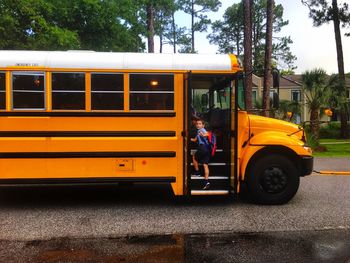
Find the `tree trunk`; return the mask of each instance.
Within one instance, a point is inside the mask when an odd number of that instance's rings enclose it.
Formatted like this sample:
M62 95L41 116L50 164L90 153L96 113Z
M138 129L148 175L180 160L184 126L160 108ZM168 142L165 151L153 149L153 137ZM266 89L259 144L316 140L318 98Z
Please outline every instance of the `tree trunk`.
M195 49L194 36L194 18L195 14L194 9L194 0L192 0L191 5L192 3L191 19L191 39L192 37L191 42L191 53L195 53Z
M337 3L337 0L332 0L333 18L336 46L337 52L338 72L340 81L343 88L346 89L345 84L344 60L343 57L342 43L340 27L339 15L339 11ZM340 111L341 127L341 137L344 138L348 138L349 134L349 132L347 126L347 116L348 118L346 111L342 110Z
M160 47L159 48L159 52L162 53L163 45L163 38L162 31L159 36L159 41Z
M148 47L148 52L150 53L154 53L154 9L151 3L150 3L146 5L147 19L147 29Z
M240 41L239 34L238 32L235 36L236 40L237 39L236 43L237 57L240 57Z
M252 109L252 0L244 0L243 6L244 10L244 70L246 74L246 76L244 80L245 82L245 99L246 107L247 111L248 111Z
M349 132L347 124L348 124L348 114L346 110L345 109L341 109L340 112L341 129L341 138L345 138L345 139L349 138Z
M319 137L319 109L311 109L310 118L310 125L311 133L316 141Z
M174 12L172 12L172 22L173 38L173 51L175 55L176 52L177 37L176 35L176 26L175 21Z
M271 66L272 44L272 34L273 18L274 0L268 0L267 3L267 11L266 32L265 54L264 73L263 94L263 113L264 117L269 115L270 103L270 97L271 75Z

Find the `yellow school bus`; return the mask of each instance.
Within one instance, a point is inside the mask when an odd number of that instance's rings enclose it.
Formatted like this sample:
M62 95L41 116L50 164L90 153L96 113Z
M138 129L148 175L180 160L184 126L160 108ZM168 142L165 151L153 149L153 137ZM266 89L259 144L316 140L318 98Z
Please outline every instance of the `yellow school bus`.
M255 202L267 204L279 204L287 202L295 195L299 186L300 176L311 174L313 163L312 153L306 143L303 129L294 124L274 119L251 115L244 110L244 90L243 83L244 73L237 58L233 55L107 53L88 51L65 51L61 52L31 51L0 51L0 184L67 184L84 183L89 184L131 182L170 183L175 195L231 195L240 193L241 184L246 184L248 192ZM195 149L190 140L194 115L203 119L207 129L216 134L217 148L209 163L210 174L209 178L210 188L203 191L203 176L193 176L193 164L192 159Z

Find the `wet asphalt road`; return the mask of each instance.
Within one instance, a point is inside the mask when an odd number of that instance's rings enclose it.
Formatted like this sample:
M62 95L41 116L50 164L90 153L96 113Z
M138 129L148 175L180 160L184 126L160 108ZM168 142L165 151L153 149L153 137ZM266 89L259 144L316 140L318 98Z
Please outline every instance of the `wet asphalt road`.
M325 230L323 231L301 231L229 234L187 234L109 238L91 239L71 239L63 238L46 241L24 241L20 242L10 241L0 241L0 259L4 262L26 262L30 263L51 262L141 262L149 263L168 262L201 262L216 262L220 263L231 262L238 262L299 263L303 262L314 263L347 263L350 259L350 230Z
M313 175L302 179L300 189L292 201L282 206L262 206L250 204L243 198L236 200L224 198L201 198L189 200L174 198L169 187L155 186L115 187L111 186L95 187L21 187L0 189L0 248L0 262L37 262L87 262L86 258L96 258L89 262L144 262L144 258L162 257L175 260L169 262L212 262L212 259L222 259L224 254L227 260L218 262L239 262L280 262L280 256L284 256L287 260L282 262L347 262L350 258L350 176L323 176ZM350 170L350 159L337 158L335 159L316 159L315 169ZM152 240L175 239L175 245L166 246L164 251ZM129 240L142 240L141 244L131 245ZM258 261L261 256L266 256L266 261ZM161 259L147 262L163 262Z

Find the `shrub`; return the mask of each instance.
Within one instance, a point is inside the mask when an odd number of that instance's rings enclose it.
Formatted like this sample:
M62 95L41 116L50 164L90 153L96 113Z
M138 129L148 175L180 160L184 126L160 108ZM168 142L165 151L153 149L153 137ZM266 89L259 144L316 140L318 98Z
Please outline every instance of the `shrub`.
M319 138L324 139L339 139L340 137L340 129L341 125L340 122L334 121L335 122L330 122L326 124L321 125L320 127L319 134ZM348 129L350 129L350 124L348 124Z

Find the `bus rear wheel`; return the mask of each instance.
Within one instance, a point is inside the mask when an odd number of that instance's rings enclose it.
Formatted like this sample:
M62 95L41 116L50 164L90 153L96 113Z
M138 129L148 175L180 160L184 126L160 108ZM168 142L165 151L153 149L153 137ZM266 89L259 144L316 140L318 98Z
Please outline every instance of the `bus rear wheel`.
M286 203L293 198L299 188L300 178L295 164L291 160L286 157L274 154L273 154L260 158L249 166L247 176L247 184L249 195L254 203L275 205Z

